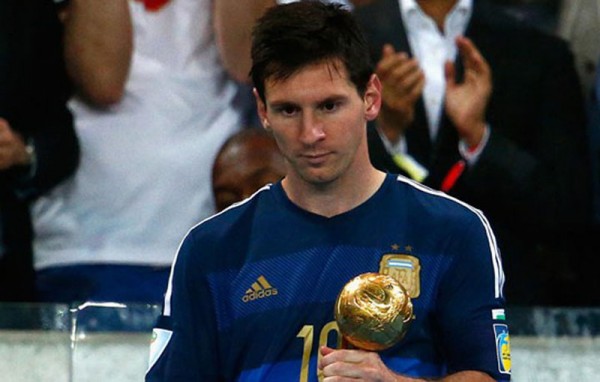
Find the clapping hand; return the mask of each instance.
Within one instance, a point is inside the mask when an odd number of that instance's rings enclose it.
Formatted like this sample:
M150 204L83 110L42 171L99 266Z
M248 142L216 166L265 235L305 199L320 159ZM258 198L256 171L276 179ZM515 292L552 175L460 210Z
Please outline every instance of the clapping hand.
M456 127L458 134L469 147L476 147L480 142L485 132L485 112L492 90L491 70L487 62L469 38L457 37L456 42L464 67L464 81L458 83L456 80L455 65L449 61L445 63L446 91L446 112Z
M425 82L425 76L417 61L404 52L396 52L391 45L387 44L383 47L382 57L375 70L383 85L382 96L383 102L379 122L384 132L392 142L397 141L402 135L404 130L414 121L415 105L422 93Z

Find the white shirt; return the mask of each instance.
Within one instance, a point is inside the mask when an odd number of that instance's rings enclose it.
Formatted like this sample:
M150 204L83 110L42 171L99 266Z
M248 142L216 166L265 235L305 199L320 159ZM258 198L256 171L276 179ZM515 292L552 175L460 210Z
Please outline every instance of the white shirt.
M107 109L92 108L77 97L70 103L81 148L81 161L76 175L36 201L31 211L35 231L34 252L36 269L52 266L79 264L119 264L169 266L184 235L193 225L214 212L214 204L211 191L211 169L216 153L224 141L240 127L242 113L235 105L238 88L227 76L220 62L212 28L212 0L171 0L157 12L146 11L143 2L129 1L134 27L134 54L124 97L118 104Z
M327 3L335 3L343 5L347 10L351 10L354 8L352 2L351 4L351 0L321 0L322 2ZM288 4L300 1L301 0L277 0L278 5L279 4Z
M472 0L459 0L446 18L443 31L439 30L434 20L424 13L415 0L399 0L401 13L409 43L413 53L425 75L425 83L423 95L430 133L432 140L437 136L444 104L445 85L444 64L447 60L454 62L457 52L455 41L456 37L464 34L472 13Z

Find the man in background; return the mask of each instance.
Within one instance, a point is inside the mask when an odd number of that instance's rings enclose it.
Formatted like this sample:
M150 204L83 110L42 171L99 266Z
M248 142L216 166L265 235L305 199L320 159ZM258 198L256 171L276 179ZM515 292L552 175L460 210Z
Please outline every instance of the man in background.
M249 30L255 19L273 0L248 1L214 0L183 1L70 0L64 11L65 53L68 72L75 85L76 95L69 103L75 117L75 126L82 143L81 165L74 178L56 189L54 193L37 201L32 209L36 236L34 246L38 290L43 301L106 301L156 303L161 302L169 274L169 267L184 232L199 221L215 212L211 189L211 168L219 148L226 139L244 125L245 107L236 80L246 80L249 67Z
M572 267L583 259L581 255L590 219L590 177L583 102L572 55L564 41L519 23L485 0L381 0L354 10L367 34L383 85L383 108L376 124L369 129L371 157L376 167L389 171L405 173L431 187L442 190L482 210L494 227L503 256L509 283L506 292L508 303L522 305L537 304L568 305L585 303L585 294L580 289ZM466 47L473 45L473 54L467 53Z
M217 211L221 211L233 204L249 197L260 188L269 183L274 183L282 179L285 175L285 167L284 160L271 134L260 128L246 128L232 136L226 141L220 150L213 166L212 177L213 193L215 200Z
M45 0L3 0L0 4L0 301L35 301L31 248L32 238L29 205L36 197L51 192L52 188L72 174L78 163L79 146L73 129L71 116L65 105L70 93L70 87L66 76L62 54L60 25L52 2Z

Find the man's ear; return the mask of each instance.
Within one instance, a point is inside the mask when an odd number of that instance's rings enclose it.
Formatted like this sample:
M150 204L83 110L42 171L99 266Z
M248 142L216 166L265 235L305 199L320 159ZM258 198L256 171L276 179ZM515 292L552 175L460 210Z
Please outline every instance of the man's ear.
M365 91L364 100L366 109L365 110L365 116L368 121L371 121L377 118L378 115L381 108L382 98L381 92L382 90L382 86L380 81L376 74L372 74Z
M267 114L266 105L260 97L256 88L253 88L253 92L256 102L257 108L257 112L261 122L262 126L268 131L270 130L270 125L267 118Z

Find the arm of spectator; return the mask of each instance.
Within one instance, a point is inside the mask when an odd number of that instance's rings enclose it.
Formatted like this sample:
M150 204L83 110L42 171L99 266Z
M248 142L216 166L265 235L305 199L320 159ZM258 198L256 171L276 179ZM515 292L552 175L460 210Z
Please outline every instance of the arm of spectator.
M249 72L251 65L250 49L251 45L251 32L255 22L263 13L267 8L276 4L276 0L247 0L243 1L235 0L216 0L214 3L214 25L217 42L220 51L222 63L232 78L240 82L245 83L249 82Z
M79 92L85 99L99 106L107 106L118 102L123 95L131 61L133 46L133 36L132 23L127 0L70 0L62 15L64 26L64 42L66 65L69 76Z

